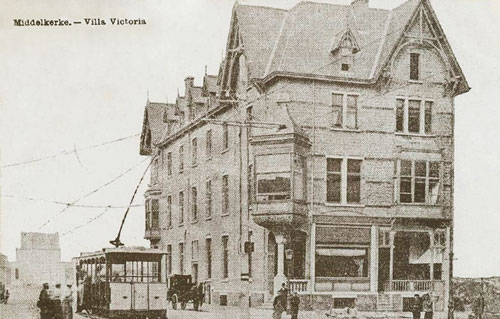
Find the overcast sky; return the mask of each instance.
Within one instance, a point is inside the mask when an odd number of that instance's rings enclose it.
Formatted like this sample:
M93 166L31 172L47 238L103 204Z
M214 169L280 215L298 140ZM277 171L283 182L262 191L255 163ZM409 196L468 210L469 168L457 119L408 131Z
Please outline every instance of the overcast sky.
M0 15L0 104L1 166L110 141L140 133L147 93L152 101L174 101L179 87L182 95L185 75L194 75L198 86L206 65L210 74L217 74L227 36L233 1L227 0L126 1L68 0L35 1L2 0ZM500 186L499 150L500 96L500 38L495 30L500 30L500 0L433 0L432 3L473 91L456 99L455 272L456 276L481 276L500 275ZM139 140L137 136L123 141L71 154L24 165L5 167L0 170L1 218L0 251L15 260L15 248L20 246L20 232L35 231L69 233L61 237L62 258L67 260L83 251L99 250L115 237L125 209L71 208L61 212L65 207L52 201L72 202L114 179L130 168L135 167L114 182L82 200L78 204L101 206L123 206L127 204L147 164L139 154ZM142 26L112 26L32 27L13 27L13 19L41 18L79 20L86 18L102 18L107 20L114 17L146 19L147 24ZM122 240L128 245L145 245L143 207L133 207L122 234ZM285 8L293 6L297 0L267 1L247 0L240 3L265 4ZM370 6L389 9L401 4L404 0L370 0ZM142 204L145 185L138 192L136 203ZM326 3L349 4L351 0L331 0Z

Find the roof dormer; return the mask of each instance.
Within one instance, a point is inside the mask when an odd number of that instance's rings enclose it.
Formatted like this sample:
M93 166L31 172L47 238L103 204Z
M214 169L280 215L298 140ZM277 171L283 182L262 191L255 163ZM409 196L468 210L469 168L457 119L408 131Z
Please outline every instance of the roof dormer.
M340 53L340 57L341 56L345 57L356 53L360 51L360 48L356 39L353 33L349 28L342 33L338 34L335 38L332 44L331 53L336 54Z

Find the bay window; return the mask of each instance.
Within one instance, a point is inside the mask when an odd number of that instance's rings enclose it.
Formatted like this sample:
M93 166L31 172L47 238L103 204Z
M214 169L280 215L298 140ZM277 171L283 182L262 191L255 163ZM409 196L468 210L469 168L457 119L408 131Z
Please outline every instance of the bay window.
M291 170L290 153L282 154L261 155L256 157L257 190L257 200L262 201L290 199L291 195L291 181L290 183Z

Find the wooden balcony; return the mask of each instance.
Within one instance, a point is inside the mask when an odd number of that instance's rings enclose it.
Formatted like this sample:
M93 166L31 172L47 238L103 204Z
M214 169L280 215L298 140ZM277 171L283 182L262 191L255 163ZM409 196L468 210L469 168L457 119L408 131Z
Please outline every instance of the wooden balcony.
M392 283L387 282L383 285L386 291L404 292L426 292L440 290L444 287L444 281L440 280L393 280Z
M288 283L289 284L289 288L291 293L296 292L299 294L302 294L309 293L309 288L310 286L309 279L290 279Z

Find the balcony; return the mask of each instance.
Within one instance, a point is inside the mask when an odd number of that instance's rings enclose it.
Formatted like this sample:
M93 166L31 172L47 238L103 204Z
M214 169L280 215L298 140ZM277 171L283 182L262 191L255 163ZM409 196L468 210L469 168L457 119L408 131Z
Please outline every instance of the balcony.
M291 200L277 200L275 201L259 201L254 203L255 210L252 215L255 223L269 229L274 229L284 227L290 227L294 228L299 226L307 221L307 207L305 204L294 202Z
M155 239L160 239L160 229L158 228L154 228L156 229L146 229L145 232L144 238L148 240Z
M421 292L438 291L442 291L444 288L444 281L440 280L393 280L392 283L388 282L384 282L384 287L386 291L401 292Z

